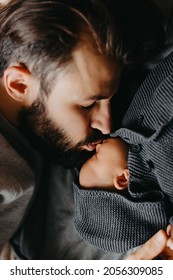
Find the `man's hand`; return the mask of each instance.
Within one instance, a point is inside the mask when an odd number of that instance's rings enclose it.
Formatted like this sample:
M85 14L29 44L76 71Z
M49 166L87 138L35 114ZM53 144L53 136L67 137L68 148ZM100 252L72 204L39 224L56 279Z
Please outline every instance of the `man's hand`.
M173 258L173 251L166 247L166 242L167 244L168 237L165 231L163 230L161 230L158 232L143 245L133 253L129 255L126 259L127 260L151 260L157 257L160 257L161 259L172 260Z

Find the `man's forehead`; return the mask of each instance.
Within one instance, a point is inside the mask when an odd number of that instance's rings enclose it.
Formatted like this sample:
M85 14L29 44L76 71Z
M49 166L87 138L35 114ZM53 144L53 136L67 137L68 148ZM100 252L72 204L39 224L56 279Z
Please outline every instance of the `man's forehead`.
M103 51L102 53L98 52L96 46L86 37L80 42L72 52L70 61L60 69L57 82L58 83L64 84L63 87L69 85L69 91L71 92L71 96L75 96L77 99L90 100L97 100L110 98L116 92L118 84L120 73L120 68L116 61L107 56Z
M101 53L95 51L95 48L93 51L93 46L88 43L89 44L79 44L72 53L72 57L73 73L77 73L80 77L82 82L87 84L88 87L96 87L95 89L93 88L93 95L99 93L97 92L101 90L97 88L97 85L103 89L103 91L106 90L111 87L111 88L115 86L115 81L119 75L120 69L119 65L116 62L116 61L107 56L105 52Z

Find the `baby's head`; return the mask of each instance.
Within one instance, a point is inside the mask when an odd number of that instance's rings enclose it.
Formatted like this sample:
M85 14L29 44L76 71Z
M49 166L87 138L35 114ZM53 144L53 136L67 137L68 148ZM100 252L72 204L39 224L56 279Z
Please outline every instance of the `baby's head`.
M116 188L120 190L125 189L128 185L129 173L127 165L128 149L128 144L120 138L110 138L106 140L101 144L96 145L96 152L90 159L85 162L80 171L79 182L82 187L91 188L101 188L112 189Z

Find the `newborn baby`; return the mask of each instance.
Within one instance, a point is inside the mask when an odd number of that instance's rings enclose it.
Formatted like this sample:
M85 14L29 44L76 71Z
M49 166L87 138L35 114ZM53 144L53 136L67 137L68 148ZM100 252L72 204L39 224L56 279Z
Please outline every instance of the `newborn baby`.
M127 161L128 163L128 157L129 145L125 141L118 137L119 138L111 138L106 140L101 144L96 145L96 152L90 159L85 162L80 171L79 180L81 187L86 188L95 188L105 190L115 190L115 188L119 190L123 190L128 187L129 179L130 181L130 176ZM167 233L170 238L168 239L167 246L173 250L173 225L168 225L167 229ZM145 180L145 178L142 179Z

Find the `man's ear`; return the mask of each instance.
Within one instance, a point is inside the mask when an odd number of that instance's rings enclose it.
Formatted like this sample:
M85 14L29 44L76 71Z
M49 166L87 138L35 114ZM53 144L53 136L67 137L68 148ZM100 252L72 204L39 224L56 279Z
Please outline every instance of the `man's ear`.
M128 169L124 169L120 175L116 175L114 179L113 180L115 188L119 190L122 190L128 187L129 177L129 171Z
M6 90L10 97L19 102L25 102L25 101L27 97L27 91L29 83L29 80L31 75L29 71L25 68L21 66L11 66L7 68L4 73L4 85L6 89Z

